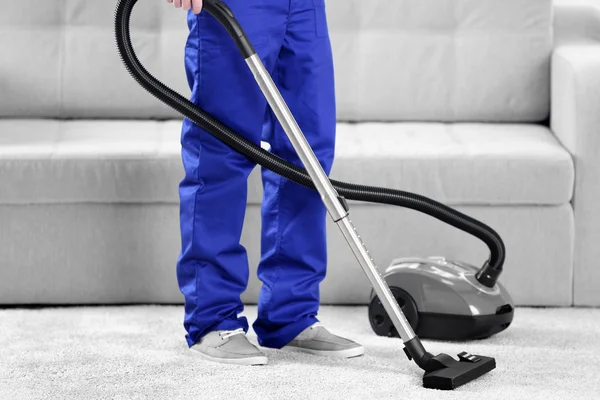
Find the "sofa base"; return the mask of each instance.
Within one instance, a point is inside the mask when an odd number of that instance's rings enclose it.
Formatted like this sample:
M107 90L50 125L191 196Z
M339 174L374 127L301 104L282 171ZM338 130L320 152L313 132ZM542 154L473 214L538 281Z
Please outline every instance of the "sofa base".
M177 204L51 204L47 205L0 205L0 304L62 304L182 303L183 299L177 285L175 267L180 245L179 236L179 210ZM492 226L504 239L507 249L505 270L501 278L517 305L567 306L572 304L572 268L573 216L570 204L556 207L456 207L462 211ZM375 205L351 204L351 215L354 223L380 268L385 268L395 257L441 255L478 265L487 259L487 247L475 238L429 217L406 209ZM321 287L323 304L368 304L371 286L336 226L330 222L328 234L330 264L328 274ZM260 244L260 206L252 204L248 206L242 241L247 249L251 272L248 289L241 298L247 303L256 303L261 285L256 275Z

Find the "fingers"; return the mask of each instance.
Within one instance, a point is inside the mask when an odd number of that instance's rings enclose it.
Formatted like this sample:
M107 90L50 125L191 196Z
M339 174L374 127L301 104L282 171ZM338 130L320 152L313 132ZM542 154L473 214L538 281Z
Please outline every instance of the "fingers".
M203 4L203 0L192 0L193 11L195 14L199 14L201 12Z
M177 8L182 8L185 10L192 10L195 14L199 14L201 12L203 5L203 0L167 0L168 3L172 3Z

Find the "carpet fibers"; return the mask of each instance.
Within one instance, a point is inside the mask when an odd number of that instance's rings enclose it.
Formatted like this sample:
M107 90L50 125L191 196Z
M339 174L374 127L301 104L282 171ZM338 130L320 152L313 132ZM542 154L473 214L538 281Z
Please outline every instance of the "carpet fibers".
M450 393L421 388L422 375L417 366L406 358L399 339L376 337L368 324L366 307L344 307L322 306L319 319L334 332L365 344L366 354L359 358L343 360L266 349L270 365L250 367L222 365L204 361L188 350L183 337L182 318L183 308L175 306L129 306L125 307L91 307L0 310L0 399L324 399L511 399L600 399L600 309L517 309L513 325L505 332L486 340L462 343L423 342L430 353L444 352L454 356L461 351L496 357L497 368L481 378ZM256 307L249 305L244 313L252 323L256 315ZM250 330L249 339L256 344L256 335Z

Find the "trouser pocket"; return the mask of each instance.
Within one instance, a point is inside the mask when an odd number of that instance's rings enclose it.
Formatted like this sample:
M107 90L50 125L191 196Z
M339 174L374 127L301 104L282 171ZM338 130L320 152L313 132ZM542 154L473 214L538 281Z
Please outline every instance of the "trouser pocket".
M328 34L328 30L326 14L325 0L313 0L315 11L316 37L326 37Z

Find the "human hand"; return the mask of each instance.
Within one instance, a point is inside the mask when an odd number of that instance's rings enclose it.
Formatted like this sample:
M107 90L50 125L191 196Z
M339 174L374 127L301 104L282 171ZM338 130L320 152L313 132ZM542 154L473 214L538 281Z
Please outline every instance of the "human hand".
M176 8L183 8L184 10L188 10L192 9L195 14L199 14L201 12L203 4L203 0L167 0L168 3L173 3Z

